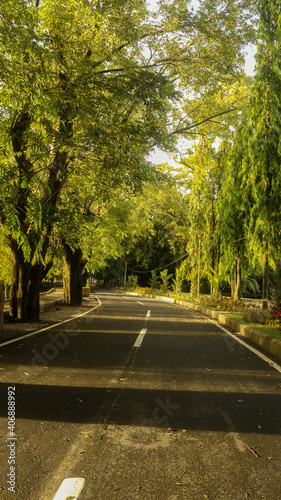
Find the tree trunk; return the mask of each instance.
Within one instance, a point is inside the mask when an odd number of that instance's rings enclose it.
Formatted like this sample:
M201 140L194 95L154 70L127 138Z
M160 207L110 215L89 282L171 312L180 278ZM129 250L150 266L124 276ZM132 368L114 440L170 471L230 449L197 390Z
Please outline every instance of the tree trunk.
M10 290L10 291L9 314L11 318L16 319L17 319L18 315L18 299L19 275L19 263L17 253L15 248L10 247L12 264L12 272Z
M268 246L267 241L264 235L263 236L263 252L264 250L263 257L263 268L262 289L262 309L267 309L268 307L268 281L267 277L268 267Z
M64 244L65 251L65 255L63 269L63 280L64 300L64 304L74 306L80 305L82 302L82 294L83 274L87 261L83 256L82 251L79 247L73 251L67 244Z
M16 320L17 319L23 322L35 322L39 320L40 306L39 301L41 284L42 266L40 263L35 263L32 267L30 262L24 260L23 253L21 249L13 239L9 239L12 261L12 279L10 291L10 317Z
M220 251L220 247L218 244L212 251L212 262L211 277L212 275L211 284L211 296L215 298L219 296L220 283L219 274L219 269Z
M240 260L238 257L236 260L235 258L234 273L234 280L231 284L231 290L232 298L236 303L241 297L241 271Z
M26 323L29 319L28 309L29 289L30 263L22 261L20 266L19 273L19 284L17 296L18 296L18 319Z
M35 263L30 270L29 277L28 301L27 312L27 320L31 322L36 322L39 320L40 312L40 293L42 278L42 263Z

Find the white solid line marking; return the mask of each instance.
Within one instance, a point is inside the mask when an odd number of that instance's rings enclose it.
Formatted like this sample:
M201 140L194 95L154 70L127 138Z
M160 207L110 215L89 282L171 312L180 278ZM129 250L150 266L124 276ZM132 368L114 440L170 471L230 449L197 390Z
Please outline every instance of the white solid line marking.
M19 341L20 341L31 336L33 336L44 331L46 331L61 325L68 322L72 321L89 313L96 309L102 305L102 303L98 297L97 298L99 304L93 308L85 312L75 316L68 319L55 324L41 329L37 331L24 335L15 339L10 340L0 344L0 347Z
M274 362L269 358L257 350L253 347L242 340L238 337L227 330L218 323L208 318L208 322L209 321L217 326L226 333L238 342L251 351L262 359L266 362L271 366L281 373L281 366L280 366Z
M74 500L78 499L83 488L85 484L85 479L83 478L66 478L68 479L64 479L60 486L60 487L57 492L53 498L53 500L65 500L69 499Z
M133 347L139 348L141 345L145 335L147 331L147 329L145 328L143 329L142 329L135 342Z

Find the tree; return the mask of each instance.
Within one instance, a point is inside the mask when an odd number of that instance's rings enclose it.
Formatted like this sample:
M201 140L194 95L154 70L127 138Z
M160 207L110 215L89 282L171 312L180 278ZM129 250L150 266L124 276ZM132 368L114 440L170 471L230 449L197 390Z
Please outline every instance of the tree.
M119 6L106 5L94 6L85 1L55 3L46 1L33 7L23 0L19 2L13 1L1 6L1 104L3 119L1 123L1 153L2 175L1 220L12 255L13 267L13 276L10 314L25 321L39 319L39 290L41 279L47 272L51 264L46 262L48 246L56 219L59 195L73 167L74 160L85 146L91 157L99 155L97 161L102 172L101 181L109 179L111 173L116 169L121 177L129 171L124 168L124 151L130 137L139 136L139 152L134 151L133 161L138 165L145 143L152 137L152 122L164 112L166 95L172 95L164 76L140 66L138 43L143 35L144 5L126 1L125 13ZM111 140L119 141L119 157L114 156L113 148L109 150L104 146ZM101 169L106 166L106 175ZM121 66L120 70L115 71L116 66Z
M263 307L267 308L267 287L268 247L272 245L274 250L274 242L279 240L281 235L280 231L279 210L281 202L281 145L280 141L281 131L281 83L280 72L281 68L280 53L281 34L280 29L280 14L281 2L277 0L259 0L258 7L260 16L259 23L259 40L256 59L256 75L252 91L249 136L249 147L250 163L245 174L245 180L251 187L253 193L254 201L251 212L250 229L258 235L263 247Z
M243 171L243 164L247 162L248 155L247 146L247 128L243 122L239 128L235 136L233 146L227 150L224 156L224 168L221 180L221 189L219 195L218 209L220 214L220 225L219 230L221 241L222 260L226 272L230 278L232 299L235 301L239 300L241 296L242 272L248 269L248 262L249 255L247 251L248 243L248 216L250 208L250 191L246 187L242 187Z
M7 298L7 291L11 281L12 266L9 249L4 236L3 231L0 231L0 253L1 257L0 268L0 280L4 282L5 290L5 295Z
M191 280L191 292L200 296L200 281L203 276L207 277L211 285L211 294L218 294L218 283L220 248L217 232L218 219L217 206L218 193L220 188L220 175L219 164L217 160L217 152L207 137L203 137L195 144L193 154L190 154L182 169L190 186L188 218L189 218L189 236L187 248L189 253L189 263L190 265L189 276Z
M197 13L188 8L185 1L161 2L160 18L149 16L144 2L124 0L89 3L85 0L55 2L51 0L37 1L33 4L27 0L12 0L1 5L0 43L1 171L1 194L0 217L12 255L13 275L11 290L11 314L23 320L37 320L39 315L39 290L42 277L47 273L52 263L47 261L48 248L57 218L57 211L60 193L74 167L74 159L87 155L93 162L92 169L98 165L101 183L110 183L111 172L117 172L119 180L129 172L133 164L138 166L131 178L141 181L143 171L141 159L156 145L171 147L176 135L188 133L199 125L198 118L172 112L176 86L185 86L185 95L193 90L197 98L202 94L210 95L221 80L233 79L241 63L241 47L252 34L248 24L249 14L247 2L240 2L238 6L232 1L222 7L220 2L212 0L203 1ZM217 111L211 111L200 120L205 122L217 116ZM172 124L167 126L167 115L171 116ZM130 146L136 144L130 158ZM220 115L230 110L223 108Z

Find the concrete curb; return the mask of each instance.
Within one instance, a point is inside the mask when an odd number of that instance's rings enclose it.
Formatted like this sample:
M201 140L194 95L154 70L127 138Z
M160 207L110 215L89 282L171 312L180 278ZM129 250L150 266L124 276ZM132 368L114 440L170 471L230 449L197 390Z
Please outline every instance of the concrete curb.
M217 322L228 327L236 333L247 339L281 361L281 341L259 331L249 326L243 324L217 311L210 310L205 307L194 304L184 301L167 297L150 294L141 294L133 292L121 292L130 295L137 295L177 304L192 310L199 312L204 315L219 321Z

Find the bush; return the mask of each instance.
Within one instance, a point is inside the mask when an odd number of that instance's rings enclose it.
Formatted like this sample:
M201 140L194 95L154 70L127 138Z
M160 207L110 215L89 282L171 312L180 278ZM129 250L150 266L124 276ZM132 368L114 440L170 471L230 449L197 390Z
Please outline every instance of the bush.
M160 290L162 293L166 293L170 288L169 283L170 280L173 275L172 274L168 274L168 270L166 269L161 272L160 273L160 277L162 281L161 285L160 286Z
M138 283L138 276L130 275L128 278L127 286L130 287L136 287Z
M179 294L182 292L183 279L180 275L180 271L179 268L177 268L175 278L171 281L173 281L172 290L173 288L174 293Z
M249 309L244 311L243 315L244 319L249 323L256 323L264 325L268 324L273 319L271 311L258 309L249 308Z
M228 311L233 311L244 307L244 305L242 301L235 301L229 298L225 297L221 297L217 305L217 309L219 310Z
M159 283L158 278L155 272L153 271L151 274L151 280L150 278L149 283L151 287L152 291L156 291L158 289L158 285Z

